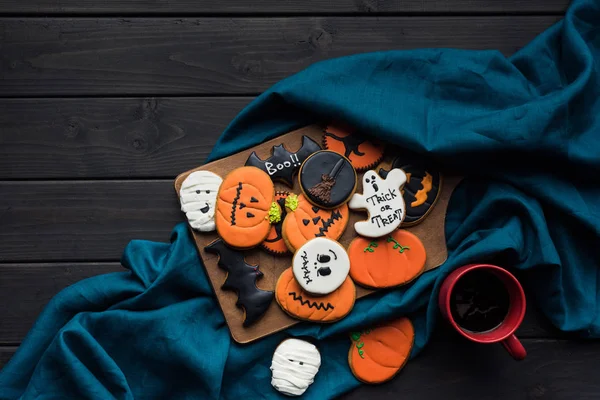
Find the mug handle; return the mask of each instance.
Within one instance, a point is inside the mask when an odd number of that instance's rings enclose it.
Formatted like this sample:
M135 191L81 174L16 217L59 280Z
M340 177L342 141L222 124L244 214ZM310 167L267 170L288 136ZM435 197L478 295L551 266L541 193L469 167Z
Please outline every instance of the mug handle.
M511 356L516 360L522 360L526 357L527 353L525 349L521 343L514 334L513 334L501 342L504 347Z

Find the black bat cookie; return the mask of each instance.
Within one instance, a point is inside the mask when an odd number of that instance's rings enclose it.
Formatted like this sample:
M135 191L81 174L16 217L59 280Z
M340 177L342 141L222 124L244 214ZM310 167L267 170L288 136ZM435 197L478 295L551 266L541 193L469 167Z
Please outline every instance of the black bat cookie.
M221 239L218 239L204 248L205 251L219 255L218 266L228 272L227 277L222 287L223 289L236 291L238 295L237 307L242 307L245 311L245 319L242 325L246 327L257 321L267 310L274 297L274 292L260 289L256 287L256 280L264 275L259 271L257 266L250 265L246 263L243 254L227 246Z
M442 181L442 177L439 172L430 168L417 160L413 157L404 156L394 158L391 169L400 168L407 174L407 181L402 191L406 209L406 214L402 226L408 226L415 225L423 220L433 208L438 198L440 192ZM385 179L389 171L382 168L379 171L379 175Z
M257 167L266 172L270 176L273 181L280 181L293 188L293 178L301 165L306 159L310 155L322 148L313 140L306 136L302 136L302 147L295 153L289 152L282 143L272 148L272 156L264 161L257 156L256 152L252 152L244 165Z

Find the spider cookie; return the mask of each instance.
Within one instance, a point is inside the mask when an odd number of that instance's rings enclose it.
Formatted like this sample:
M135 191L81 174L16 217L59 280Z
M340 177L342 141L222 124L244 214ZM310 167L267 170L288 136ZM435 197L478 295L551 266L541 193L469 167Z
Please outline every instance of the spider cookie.
M323 296L314 296L303 290L295 278L291 268L288 268L282 273L277 282L275 292L275 299L284 312L293 317L300 320L328 323L337 321L345 317L353 308L356 296L355 286L350 277L346 278L340 287L331 293Z
M348 360L351 371L358 380L368 384L379 384L390 380L401 370L408 360L414 343L414 327L408 318L403 317L374 329L351 333L352 344L349 351Z
M273 181L279 181L293 188L293 177L297 172L302 163L313 153L321 150L320 146L313 140L306 136L302 136L302 147L295 153L291 153L281 144L273 147L271 157L264 161L257 156L256 152L252 152L245 164L247 166L254 166L264 171L271 177Z
M344 232L348 223L349 213L348 206L345 204L335 209L331 210L323 209L310 203L303 194L299 195L290 194L285 203L285 207L287 211L286 216L283 222L282 231L285 243L290 251L294 252L310 239L320 237L324 237L336 240L340 238Z
M375 171L370 170L365 173L363 177L363 194L354 194L349 203L350 209L366 209L369 215L367 221L360 221L355 223L355 230L360 235L374 238L383 236L390 233L399 227L405 215L405 204L400 190L406 181L406 174L400 169L393 169L388 174L386 179L381 178Z
M314 153L306 159L300 168L298 176L301 189L306 198L313 204L322 208L330 209L339 207L347 202L353 194L356 188L357 180L357 176L356 171L348 159L337 153L325 150Z
M406 207L406 214L403 222L403 226L409 226L416 225L424 219L434 207L441 191L442 183L442 175L437 171L409 157L398 157L393 160L392 169L399 168L405 172L407 177L406 183L402 192ZM389 172L382 168L379 171L381 177L385 178Z
M179 195L180 195L181 210L185 213L191 227L197 231L208 232L215 230L215 213L217 194L220 186L223 181L221 177L210 171L202 170L191 173L182 183Z
M275 193L275 201L281 210L281 217L280 221L272 225L269 233L266 239L261 243L261 247L268 252L275 255L281 255L289 253L289 250L284 240L282 231L283 223L287 214L287 210L285 206L285 202L290 193L285 191L279 191Z
M350 260L350 275L354 282L368 288L385 288L403 285L416 279L424 270L426 258L426 252L423 244L417 236L405 230L399 229L394 231L388 236L375 239L357 237L349 244L348 253Z
M322 237L310 240L297 250L292 261L292 270L295 278L298 282L302 289L311 294L318 296L326 295L333 292L343 284L347 277L350 269L350 260L344 247L336 241Z
M382 161L384 153L384 148L382 144L377 142L373 142L363 137L358 133L354 133L340 126L330 125L325 129L323 140L323 148L331 150L343 155L348 158L354 167L359 171L364 171L373 168Z
M217 198L217 208L215 218L218 234L226 243L233 247L242 249L254 247L262 243L271 230L271 224L279 222L281 212L278 205L274 200L274 186L269 176L258 168L245 166L235 169L227 175L220 187Z
M276 390L285 395L292 396L299 396L303 394L314 381L314 377L318 372L321 365L321 358L320 353L314 345L306 341L294 338L290 338L283 341L276 349L274 353L271 366L272 376L271 384Z

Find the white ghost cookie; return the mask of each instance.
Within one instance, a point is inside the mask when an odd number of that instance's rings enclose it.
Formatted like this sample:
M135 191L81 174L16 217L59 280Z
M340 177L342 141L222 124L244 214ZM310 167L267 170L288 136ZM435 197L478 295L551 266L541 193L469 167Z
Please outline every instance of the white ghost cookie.
M375 238L387 235L399 227L405 216L405 203L401 191L402 186L405 184L407 178L405 173L400 169L392 169L388 174L386 179L381 178L375 171L371 170L367 171L363 177L363 194L354 194L348 204L351 209L366 209L370 217L365 221L360 221L355 223L355 229L358 234L367 237Z
M294 255L292 263L292 271L296 280L305 291L314 295L325 295L333 292L342 285L349 273L350 267L350 260L344 247L336 241L323 237L319 237L308 241L298 249Z
M183 182L181 187L180 194L181 210L185 213L192 228L199 231L207 232L215 230L215 209L218 190L222 182L222 178L214 173L209 171L202 170L191 173Z
M319 370L321 363L321 357L317 348L311 343L301 340L292 338L284 340L276 349L274 353L271 366L272 376L271 384L275 389L283 394L290 396L301 396L313 382L315 376Z

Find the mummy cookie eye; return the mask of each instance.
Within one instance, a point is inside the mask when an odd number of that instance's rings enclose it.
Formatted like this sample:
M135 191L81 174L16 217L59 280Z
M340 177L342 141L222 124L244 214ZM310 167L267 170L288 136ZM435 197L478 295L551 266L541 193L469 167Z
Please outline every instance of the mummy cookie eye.
M202 192L200 190L196 190L196 194L200 194Z
M210 190L206 190L206 194L210 194Z

